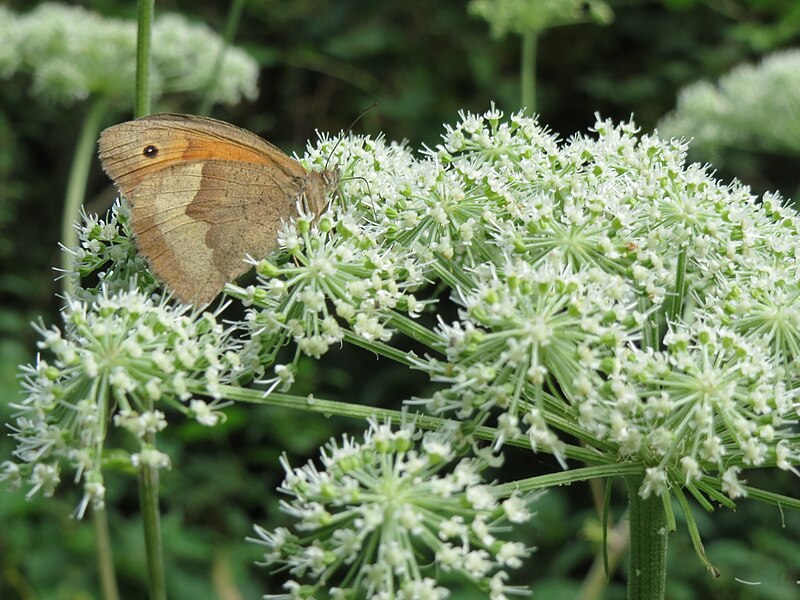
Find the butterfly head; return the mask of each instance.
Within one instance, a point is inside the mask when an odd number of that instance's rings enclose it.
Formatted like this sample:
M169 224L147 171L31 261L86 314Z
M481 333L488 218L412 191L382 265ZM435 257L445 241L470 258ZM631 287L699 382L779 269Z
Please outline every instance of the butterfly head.
M330 207L331 197L336 191L340 178L339 169L327 169L321 172L309 172L306 178L301 192L302 196L300 199L301 205L304 210L314 215L314 222Z

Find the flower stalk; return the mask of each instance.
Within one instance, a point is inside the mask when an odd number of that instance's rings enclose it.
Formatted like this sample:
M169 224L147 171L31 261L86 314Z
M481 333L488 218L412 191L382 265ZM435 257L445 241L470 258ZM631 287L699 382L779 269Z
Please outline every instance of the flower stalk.
M91 511L94 531L98 565L99 577L103 600L119 600L119 593L113 561L112 548L108 520L108 514L105 508L96 508Z
M164 567L160 522L159 493L159 475L157 466L145 461L139 468L139 494L148 570L149 600L166 600L166 579ZM137 55L135 111L135 117L150 115L152 98L150 89L151 45L155 0L138 0ZM144 435L147 442L154 446L156 437L152 431Z
M150 85L151 51L152 29L155 0L138 0L137 53L136 76L136 92L134 113L137 118L151 114L152 99Z
M79 220L81 207L84 201L88 176L96 151L96 142L107 107L106 97L99 97L93 101L82 123L78 141L73 152L73 158L67 183L62 217L61 232L61 238L64 249L73 250L78 246L78 233L74 224ZM61 267L64 272L62 279L62 291L67 295L73 295L79 282L72 275L75 269L74 260L74 255L69 252L62 252Z
M531 29L522 35L522 42L520 75L521 93L521 105L527 114L532 115L536 113L536 71L537 47L539 35L539 31Z
M150 465L142 465L139 474L139 495L145 544L145 552L147 556L149 596L150 600L167 600L166 587L166 576L164 568L163 551L161 536L159 500L159 475L157 467Z
M666 562L668 527L663 497L653 495L643 499L639 493L644 479L641 475L630 475L625 477L628 496L630 534L628 600L662 600L665 596L667 566Z

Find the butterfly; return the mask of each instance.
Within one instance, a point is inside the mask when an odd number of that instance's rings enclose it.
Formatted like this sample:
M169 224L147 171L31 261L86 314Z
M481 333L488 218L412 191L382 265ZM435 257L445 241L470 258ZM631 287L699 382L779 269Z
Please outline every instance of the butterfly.
M115 125L101 132L99 143L99 157L104 170L128 201L131 212L130 222L139 251L145 256L153 272L179 300L198 306L209 304L225 286L251 268L245 261L247 256L263 258L276 248L278 231L282 222L298 215L298 208L319 217L328 205L328 198L339 183L337 170L309 171L275 146L250 132L223 121L194 115L162 113Z

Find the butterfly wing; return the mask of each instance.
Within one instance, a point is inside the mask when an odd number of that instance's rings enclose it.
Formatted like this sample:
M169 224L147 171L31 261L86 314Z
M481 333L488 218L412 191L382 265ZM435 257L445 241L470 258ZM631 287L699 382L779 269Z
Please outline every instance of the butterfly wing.
M145 178L162 168L178 162L197 160L226 160L269 164L288 174L301 177L305 172L301 165L273 145L253 133L219 120L189 115L163 113L148 116L113 126L103 131L99 141L99 157L104 170L117 184L123 193L134 188Z
M244 261L246 256L264 257L276 247L277 232L281 222L295 214L295 191L299 193L299 182L275 174L274 169L253 163L235 163L214 160L184 162L165 167L158 176L145 178L133 193L131 224L141 251L146 255L154 272L181 300L200 305L210 302L221 290L227 281L232 281L250 268Z
M117 184L131 205L131 222L140 250L147 258L156 275L182 300L198 304L207 304L219 293L226 282L234 279L247 270L246 256L262 257L274 249L280 221L296 214L296 200L310 189L323 194L320 174L309 174L295 161L256 135L224 122L187 115L161 114L110 127L100 137L100 158L105 171Z

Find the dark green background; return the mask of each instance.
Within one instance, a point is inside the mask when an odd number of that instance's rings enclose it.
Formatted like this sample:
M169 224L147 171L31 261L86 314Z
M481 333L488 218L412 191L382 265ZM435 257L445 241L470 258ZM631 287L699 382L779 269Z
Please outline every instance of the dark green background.
M344 1L298 0L291 2L249 0L234 41L260 62L260 99L212 114L257 132L288 151L300 151L316 130L336 132L347 127L367 105L378 103L353 129L357 132L408 140L413 147L437 144L444 122L454 123L458 110L484 111L492 101L507 112L519 109L519 38L492 39L487 24L467 14L466 3L424 0ZM591 127L596 112L619 121L633 116L646 132L674 105L677 89L701 78L716 78L737 64L800 41L800 9L796 0L615 0L615 21L606 27L585 23L543 31L538 44L538 108L542 123L565 138ZM285 450L297 466L331 435L360 429L362 424L281 410L246 406L227 409L228 423L211 431L176 419L163 442L175 465L163 478L164 535L171 599L254 599L266 592L278 593L277 580L253 565L259 549L243 541L254 521L269 528L285 521L277 511L278 455ZM58 322L54 280L62 199L72 151L86 105L47 106L29 98L30 80L20 75L0 83L0 385L0 416L7 420L17 394L16 365L33 360L35 339L28 323L41 314L47 324ZM800 597L800 516L745 501L737 512L696 513L710 558L724 573L718 581L705 574L683 529L671 538L668 597L672 600L727 599L789 600ZM90 523L69 518L79 497L66 483L55 499L26 501L22 492L0 494L0 599L74 600L98 598ZM574 599L598 549L597 516L588 485L553 491L539 503L539 516L522 539L539 548L524 575L540 599ZM426 382L346 347L319 363L304 364L296 392L396 408L402 399L424 392ZM108 474L110 516L123 598L144 598L144 561L134 487L126 476ZM776 188L792 196L800 180L798 158L754 155L745 149L732 149L719 173L722 178L740 177L759 191ZM157 12L176 11L223 31L228 2L156 1ZM512 452L500 479L550 472L555 466L544 457ZM101 213L114 196L108 182L95 164L86 203ZM76 3L108 16L135 18L135 1L99 0ZM755 473L748 482L796 496L800 487L796 477ZM617 571L603 598L624 598L624 575ZM169 98L170 107L193 113L197 107L179 98ZM13 11L29 10L36 2L8 2ZM621 488L614 495L617 519L625 503ZM0 460L7 458L13 443L2 438ZM466 589L453 597L467 599L483 597ZM737 583L733 577L763 582L758 587Z

